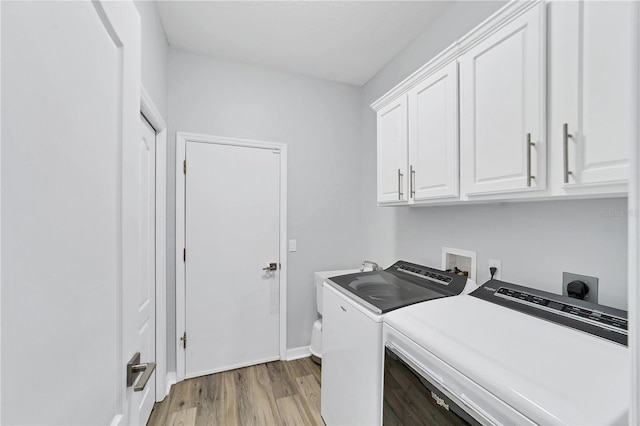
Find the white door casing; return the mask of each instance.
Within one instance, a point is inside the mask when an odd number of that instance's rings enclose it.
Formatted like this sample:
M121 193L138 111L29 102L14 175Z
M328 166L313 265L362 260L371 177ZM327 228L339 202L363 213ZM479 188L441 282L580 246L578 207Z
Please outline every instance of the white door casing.
M463 194L471 195L541 189L546 189L545 102L545 2L537 2L529 9L471 48L460 57L460 110L461 182ZM532 179L529 186L527 171L530 162ZM528 162L528 139L530 134L531 150Z
M132 2L12 2L3 4L3 167L3 194L2 270L3 274L3 364L2 387L2 423L63 424L94 424L119 423L128 417L123 346L131 343L123 335L136 335L123 320L122 298L129 277L122 267L127 247L122 244L128 205L123 196L123 173L130 159L126 146L135 144L139 134L140 70L140 19Z
M636 142L640 139L640 120L635 119L630 122L632 141L637 141L630 145L630 168L628 205L629 209L628 220L628 267L629 273L628 298L629 324L640 324L640 145ZM640 424L640 327L635 326L629 329L629 336L631 384L629 419L629 424ZM640 82L637 78L632 81L630 91L633 95L632 102L633 110L640 111ZM632 65L633 75L640 76L640 56L636 55ZM632 37L636 44L640 46L640 27L635 26L632 33ZM640 7L636 7L634 11L636 22L640 22Z
M185 133L179 132L177 135L176 200L176 308L177 334L176 338L177 356L177 380L230 367L229 360L236 360L234 365L259 361L251 356L242 358L242 353L248 353L253 342L247 342L249 346L239 348L238 353L229 355L221 365L206 367L192 362L191 367L185 368L188 364L185 350L180 339L186 329L187 335L187 351L193 343L198 352L209 350L203 345L198 349L198 344L218 345L217 351L228 351L219 340L220 336L206 339L200 337L200 343L194 343L192 339L197 339L198 330L194 328L195 336L190 335L189 316L185 309L189 296L190 286L186 284L185 278L192 272L199 273L213 284L218 283L227 274L225 281L233 279L233 271L225 265L218 265L206 273L204 268L199 272L192 270L189 274L184 266L191 267L190 261L198 262L197 255L194 251L199 251L198 244L209 245L207 238L201 238L199 243L191 237L191 241L196 244L193 248L185 233L189 225L185 221L185 201L189 199L189 191L185 200L185 189L193 188L193 183L187 183L194 166L206 175L206 168L191 165L187 162L187 174L185 179L183 160L191 153L197 156L197 145L204 149L208 145L226 146L227 150L232 149L238 152L249 149L259 151L262 155L267 154L273 159L279 160L277 171L278 184L280 193L277 241L278 245L276 254L279 258L280 266L279 271L270 278L263 275L262 268L277 260L260 259L258 265L251 266L249 273L253 276L253 269L257 269L253 284L267 291L266 298L269 302L267 306L270 311L275 310L278 316L277 327L278 344L275 348L275 352L265 355L265 359L284 359L286 355L286 273L287 269L286 242L286 145L281 143L263 142ZM229 188L240 188L238 179L244 180L242 173L251 174L250 170L236 170L228 170L224 178L220 177L222 186ZM259 198L262 183L254 181L247 190L243 190L238 196L247 199L246 203L251 204L251 197ZM247 322L237 319L238 323L224 324L227 330L237 329L252 330ZM234 203L227 199L221 200L221 206L233 213ZM240 245L237 253L243 253L251 247L238 235ZM234 301L232 307L239 310L242 306L242 302ZM201 297L210 297L209 290L204 287ZM180 242L186 242L186 264L183 259L183 250L185 246ZM271 287L274 279L279 279L279 285L275 288ZM215 264L217 259L208 259L208 263ZM224 248L218 248L220 255L224 255ZM201 332L210 332L205 325ZM247 176L246 181L250 182L253 177ZM249 340L257 338L253 335Z
M167 358L166 329L167 325L166 310L166 273L167 257L166 244L167 236L166 207L167 191L166 181L167 177L166 151L167 125L148 93L141 86L140 113L145 117L155 130L156 134L156 165L155 220L156 226L155 249L156 281L155 285L156 293L155 297L156 303L156 371L155 375L156 385L156 401L162 401L169 393L171 383L167 378Z

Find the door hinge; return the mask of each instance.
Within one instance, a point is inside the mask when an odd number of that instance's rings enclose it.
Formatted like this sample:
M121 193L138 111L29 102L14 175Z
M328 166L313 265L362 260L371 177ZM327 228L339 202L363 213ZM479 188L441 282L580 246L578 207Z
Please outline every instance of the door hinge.
M184 160L183 163L183 172L186 176L187 165L186 160Z
M186 331L185 331L180 339L182 343L184 349L186 349L187 345L187 335Z
M183 262L186 262L186 248L184 248L183 251Z

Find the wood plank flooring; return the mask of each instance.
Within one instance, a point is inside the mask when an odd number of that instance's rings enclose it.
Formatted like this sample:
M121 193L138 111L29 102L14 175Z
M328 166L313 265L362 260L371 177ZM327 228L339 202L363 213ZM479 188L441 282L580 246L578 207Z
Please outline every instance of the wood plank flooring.
M182 426L199 425L251 425L260 426L283 425L324 425L320 412L320 368L309 357L292 361L278 361L186 380L173 386L169 395L160 403L155 404L148 425L178 425Z

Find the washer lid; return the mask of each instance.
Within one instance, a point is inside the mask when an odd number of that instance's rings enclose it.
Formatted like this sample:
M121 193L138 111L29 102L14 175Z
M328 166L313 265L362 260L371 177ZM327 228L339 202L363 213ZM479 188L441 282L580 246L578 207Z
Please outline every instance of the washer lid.
M630 394L629 351L626 347L572 328L562 326L467 295L412 305L385 315L385 322L454 368L534 422L541 424L603 425L627 423Z
M404 261L397 261L394 265L382 271L361 272L328 278L330 281L352 295L362 300L377 313L385 313L398 308L425 301L460 294L467 289L467 281L466 277Z

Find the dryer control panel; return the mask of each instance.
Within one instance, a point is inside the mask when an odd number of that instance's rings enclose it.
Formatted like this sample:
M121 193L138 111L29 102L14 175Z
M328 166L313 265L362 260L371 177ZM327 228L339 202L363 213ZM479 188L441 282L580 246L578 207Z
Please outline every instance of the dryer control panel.
M490 280L470 295L533 316L595 335L620 344L627 345L628 325L627 312L606 306L517 285L496 280Z

